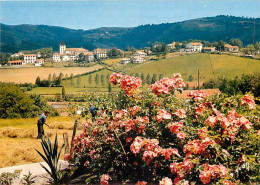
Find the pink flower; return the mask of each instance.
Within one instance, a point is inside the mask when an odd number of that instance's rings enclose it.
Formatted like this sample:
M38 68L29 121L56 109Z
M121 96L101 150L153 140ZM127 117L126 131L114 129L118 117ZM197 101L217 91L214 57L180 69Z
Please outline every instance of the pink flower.
M147 182L143 181L139 181L135 184L138 185L147 185Z
M116 84L120 83L121 79L123 75L120 73L113 73L110 77L109 82L115 85L118 85Z
M208 136L208 131L206 127L202 127L204 128L198 129L198 131L197 135L198 135L200 139L203 139Z
M153 92L154 93L159 96L161 94L170 94L171 92L174 93L176 89L177 90L181 90L184 87L186 87L186 85L183 81L180 74L174 74L172 78L164 78L159 81L158 81L151 85Z
M130 147L131 152L135 154L138 154L144 145L144 139L143 139L140 137L136 137Z
M178 134L180 129L184 128L183 127L183 122L171 122L173 123L169 123L168 128L169 126L170 131L176 134Z
M157 148L159 144L159 141L156 139L147 139L145 145L145 147L144 148L148 151L154 151L156 147Z
M100 180L101 185L108 185L108 181L110 178L110 176L106 174L103 174Z
M159 122L164 121L162 120L167 120L171 119L171 114L170 114L164 109L159 109L157 112L157 116L156 114L155 119Z
M254 109L256 108L255 100L254 102L254 97L250 95L244 95L241 102L241 105L247 105L251 111L251 109Z
M177 138L180 139L185 139L186 135L185 133L180 132L178 133L177 134Z
M155 152L151 151L145 151L143 155L143 156L142 160L147 163L147 167L153 159L153 158L158 156L157 155Z
M130 111L132 116L133 116L142 109L140 108L142 107L136 106L132 107L131 106Z
M234 185L236 184L228 180L225 180L223 183L223 185Z
M204 185L205 184L209 183L212 180L210 179L223 178L228 175L229 170L222 165L210 165L206 163L207 164L203 164L204 169L200 174L199 176L201 181L202 181Z
M188 117L186 115L186 111L182 109L177 109L179 110L176 110L174 114L180 118L183 118L181 119Z
M163 178L159 183L159 185L172 185L173 184L171 179L170 179L167 177Z
M188 97L190 97L194 99L196 101L201 101L207 96L208 96L206 93L198 91L193 92L192 90L188 95Z
M168 149L163 149L161 153L164 157L165 155L165 160L167 160L171 159L171 156L174 155L179 155L178 150L177 149L167 148Z
M207 126L214 127L217 122L217 119L215 117L211 116L209 116L205 122Z

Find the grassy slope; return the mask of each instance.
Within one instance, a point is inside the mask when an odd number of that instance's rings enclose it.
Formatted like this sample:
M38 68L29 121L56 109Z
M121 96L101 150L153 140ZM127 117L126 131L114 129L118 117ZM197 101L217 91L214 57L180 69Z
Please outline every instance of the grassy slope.
M228 78L233 78L236 76L240 76L244 73L256 73L260 71L260 61L256 60L238 57L234 56L222 55L195 54L191 55L180 56L174 57L170 57L166 59L161 60L149 63L135 67L125 71L129 74L132 73L140 73L138 74L144 73L145 75L149 73L151 74L155 73L156 74L164 73L164 76L170 76L174 73L181 73L183 77L187 82L189 75L192 75L195 81L197 78L197 73L199 68L202 82L203 81L219 76L224 76ZM210 66L212 62L212 67Z

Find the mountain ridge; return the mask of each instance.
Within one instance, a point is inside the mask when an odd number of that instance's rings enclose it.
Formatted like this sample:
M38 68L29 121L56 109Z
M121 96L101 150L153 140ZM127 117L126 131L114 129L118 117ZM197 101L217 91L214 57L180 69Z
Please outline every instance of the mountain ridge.
M68 47L83 47L92 50L97 47L106 48L116 47L119 48L124 49L128 46L139 48L145 47L157 41L162 42L169 43L173 41L182 41L191 39L206 40L211 42L223 40L227 42L232 38L239 38L245 45L253 43L254 18L249 18L220 15L213 17L207 17L172 23L152 24L142 25L135 27L104 27L87 30L79 29L74 29L57 26L24 24L20 25L9 25L0 23L0 37L1 35L0 46L2 52L16 52L20 50L26 50L39 49L45 47L51 47L57 51L60 41L63 40ZM260 18L255 18L255 41L260 41Z

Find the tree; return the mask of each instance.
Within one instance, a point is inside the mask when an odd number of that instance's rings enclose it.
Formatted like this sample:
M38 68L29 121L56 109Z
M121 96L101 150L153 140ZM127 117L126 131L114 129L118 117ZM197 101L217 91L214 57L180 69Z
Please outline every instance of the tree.
M92 75L90 74L88 79L89 81L90 86L92 83Z
M112 92L112 87L110 83L108 85L108 92Z
M99 74L96 74L95 78L95 82L97 86L99 83Z
M66 94L64 85L62 88L62 98L65 99Z
M143 73L141 75L142 84L144 85L145 83L145 77Z
M106 77L107 83L109 83L110 75L111 74L107 74Z
M234 39L233 37L231 40L230 38L229 44L233 46L239 46L237 47L242 48L243 46L243 45L242 41L238 38Z
M136 72L135 77L140 77L138 73L137 74Z
M220 51L224 51L225 43L225 42L221 40L218 44L217 49Z
M255 49L254 45L251 44L250 43L247 47L250 54L254 54L255 53Z
M0 84L0 118L21 118L19 117L27 118L31 116L31 109L33 104L33 100L25 93L20 89L20 87L13 85Z
M255 50L255 51L259 51L260 49L260 42L256 42L254 46Z
M153 84L157 81L157 75L155 74L154 73L151 81L152 85Z
M151 83L151 79L150 74L147 74L146 80L146 84L150 85Z
M105 77L103 73L101 76L101 83L103 87L104 85L104 81L105 83L104 79Z
M122 50L117 49L117 48L114 47L112 48L108 51L108 57L111 58L117 58L123 56L123 54Z
M37 76L35 84L40 87L41 83L41 81L39 76Z

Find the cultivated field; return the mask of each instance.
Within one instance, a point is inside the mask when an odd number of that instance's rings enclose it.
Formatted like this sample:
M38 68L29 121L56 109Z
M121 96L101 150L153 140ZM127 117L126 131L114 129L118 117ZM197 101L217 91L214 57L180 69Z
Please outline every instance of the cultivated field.
M0 119L0 159L1 163L0 164L0 168L8 166L19 165L43 161L39 155L35 150L36 149L42 152L40 141L39 139L36 139L37 135L37 118L30 118L26 119ZM47 119L47 123L50 125L50 128L44 127L45 132L50 138L53 143L56 133L58 134L59 147L63 144L63 133L68 133L69 137L69 144L71 140L72 131L75 119L70 117L51 117ZM82 128L82 125L79 125L77 133L79 133ZM61 160L64 156L64 149L62 153ZM85 120L81 120L82 124Z
M35 83L35 81L38 75L41 79L47 79L50 73L51 75L56 74L57 76L61 73L65 74L64 75L65 77L66 73L69 77L71 74L76 75L83 74L95 70L103 68L103 66L99 65L94 65L96 66L86 67L75 67L55 68L36 67L28 68L19 68L9 69L11 68L5 69L0 69L0 81L5 82L25 83Z

